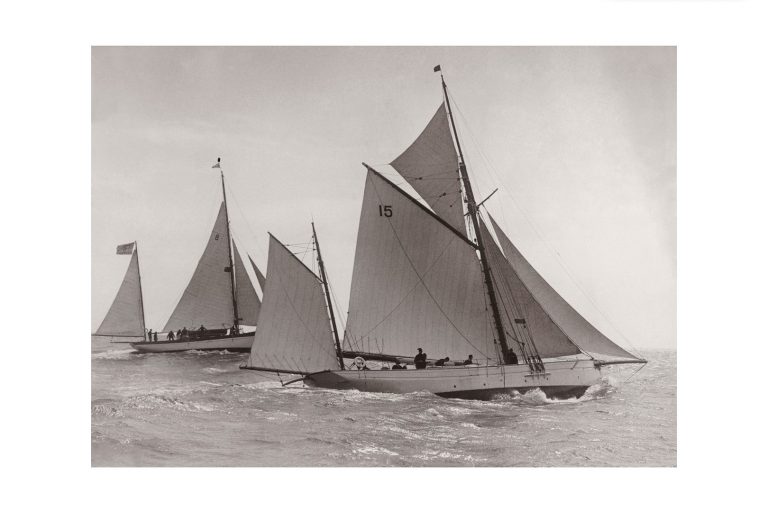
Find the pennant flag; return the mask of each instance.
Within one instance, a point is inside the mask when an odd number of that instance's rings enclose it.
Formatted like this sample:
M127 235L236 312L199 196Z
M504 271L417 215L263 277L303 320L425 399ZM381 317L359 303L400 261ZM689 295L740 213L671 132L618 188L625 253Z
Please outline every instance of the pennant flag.
M220 168L220 158L218 158L216 164L211 167L213 168Z
M126 244L118 245L117 248L116 254L119 255L132 255L135 243L136 242L134 242Z
M436 72L441 71L441 67L442 66L438 65L434 67L434 72Z

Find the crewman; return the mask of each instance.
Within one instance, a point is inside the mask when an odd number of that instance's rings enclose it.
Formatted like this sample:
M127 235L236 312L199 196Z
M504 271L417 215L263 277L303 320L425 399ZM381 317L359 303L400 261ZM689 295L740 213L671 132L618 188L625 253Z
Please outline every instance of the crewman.
M450 360L448 356L444 358L439 359L435 362L435 366L443 366Z
M468 359L464 361L464 365L470 365L474 364L473 357L473 356L474 355L470 354L468 355Z
M422 348L418 348L418 354L414 358L414 362L416 369L422 369L426 368L427 364L427 354L422 352Z

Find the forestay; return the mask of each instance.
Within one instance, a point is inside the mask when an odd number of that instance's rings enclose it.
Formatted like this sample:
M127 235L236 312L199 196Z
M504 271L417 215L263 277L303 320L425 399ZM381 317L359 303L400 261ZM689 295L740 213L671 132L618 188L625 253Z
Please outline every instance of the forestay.
M458 168L458 156L455 149L446 112L445 104L441 104L434 116L419 137L399 156L391 164L408 182L437 214L462 234L466 234L459 173Z
M106 316L95 334L105 336L131 336L144 337L145 330L138 259L138 252L134 251L120 288Z
M308 372L340 369L335 350L331 327L320 279L274 237L270 234L267 277L259 321L247 366Z
M225 206L223 201L206 247L193 275L180 300L163 330L176 330L184 327L193 328L203 325L208 328L224 328L232 325L234 317L231 280L226 268L230 266Z
M596 354L637 359L637 357L618 346L594 327L560 296L530 264L491 217L491 221L507 260L518 277L538 303L552 320L580 349L592 355ZM538 347L538 338L536 342Z
M482 235L495 286L501 305L501 315L505 330L511 338L508 342L513 351L520 355L519 348L515 347L516 342L528 343L532 339L540 357L557 357L577 354L581 351L575 346L551 319L520 280L494 240L484 223L481 222ZM523 331L528 329L529 339Z
M368 171L359 226L350 297L350 308L345 335L345 347L357 351L396 355L413 355L420 346L432 358L448 356L453 360L464 360L470 352L478 360L497 360L490 321L486 309L486 299L481 270L475 247L466 238L377 172Z
M261 302L258 297L254 287L248 275L243 261L235 243L233 242L235 262L235 275L237 306L241 324L252 326L257 325Z

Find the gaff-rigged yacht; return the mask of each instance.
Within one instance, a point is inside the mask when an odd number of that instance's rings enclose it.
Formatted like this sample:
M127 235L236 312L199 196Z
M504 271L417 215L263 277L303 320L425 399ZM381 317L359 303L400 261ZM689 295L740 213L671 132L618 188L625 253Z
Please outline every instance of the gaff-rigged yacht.
M323 300L322 288L328 284L321 262L321 275L295 272L288 253L271 242L262 314L248 363L243 368L299 375L307 386L375 392L406 393L425 390L446 397L485 399L500 394L539 388L550 397L575 397L600 380L605 365L647 362L612 342L574 309L534 269L490 215L482 215L472 189L453 117L446 85L441 73L443 102L417 140L390 164L428 204L427 208L368 164L351 287L350 308L342 346L337 339L330 295ZM426 369L389 370L369 369L364 359L408 363L418 346L431 356L463 361L468 354L474 354L473 365L428 365Z
M138 269L138 254L136 250L123 283L112 307L96 335L126 337L125 333L130 330L131 336L142 340L130 342L132 347L142 352L177 352L189 350L225 350L237 352L246 352L250 350L253 340L254 330L244 330L244 326L256 326L261 306L261 302L249 277L237 246L231 236L228 213L224 176L219 160L213 167L220 170L223 198L215 223L207 244L190 281L161 333L152 333L151 340L145 332L143 305L141 294L141 279ZM265 279L250 257L249 261L260 281Z

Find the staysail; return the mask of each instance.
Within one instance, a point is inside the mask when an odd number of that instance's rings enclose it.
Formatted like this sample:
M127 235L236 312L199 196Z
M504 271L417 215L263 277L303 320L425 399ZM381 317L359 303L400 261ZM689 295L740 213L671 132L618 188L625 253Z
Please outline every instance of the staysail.
M176 330L184 327L189 328L197 327L201 324L208 328L223 328L232 326L234 315L233 311L232 286L229 274L229 253L225 204L222 202L217 218L205 249L190 281L172 314L162 331Z
M267 277L259 321L247 366L253 368L267 368L305 373L339 368L325 299L320 279L280 242L270 234Z
M95 334L102 336L144 337L145 329L138 257L138 252L131 247L132 255L122 283L112 304L104 319Z
M262 293L265 288L266 280L264 276L253 260L249 254L248 258L253 269L255 273L257 280L262 291Z
M492 331L486 308L486 297L480 265L474 245L455 229L370 167L367 176L359 227L351 287L350 306L345 335L345 350L394 355L413 355L420 347L430 356L464 360L470 352L478 360L497 360Z
M440 217L461 233L466 233L463 208L457 152L454 146L445 106L443 102L418 138L399 156L390 165L397 170Z
M516 274L535 300L564 334L583 351L588 353L637 359L639 358L617 345L594 327L560 296L530 264L510 240L492 217L491 221L507 260Z
M249 277L237 246L233 243L234 248L235 268L236 298L237 298L238 312L240 319L239 323L246 325L253 326L257 325L261 302Z
M535 351L532 346L526 348L543 357L556 357L579 354L579 350L551 319L520 280L494 240L484 223L481 223L482 236L494 280L495 288L502 307L501 316L510 346L514 352L520 355L520 350L514 346L520 343L535 344Z

